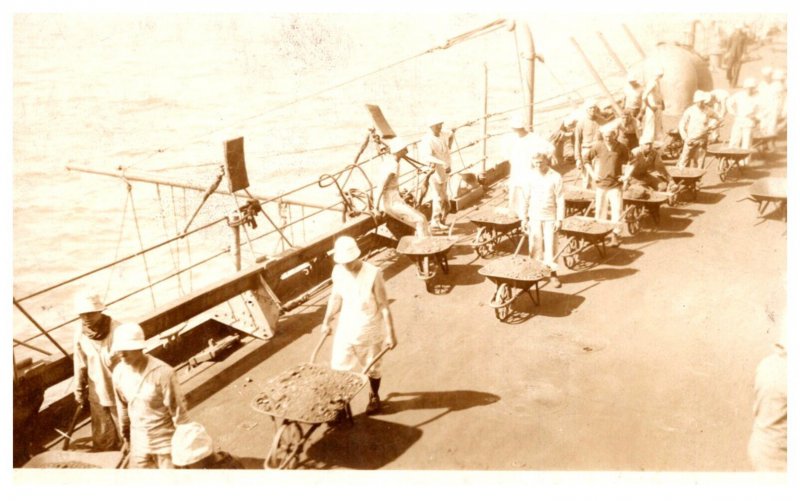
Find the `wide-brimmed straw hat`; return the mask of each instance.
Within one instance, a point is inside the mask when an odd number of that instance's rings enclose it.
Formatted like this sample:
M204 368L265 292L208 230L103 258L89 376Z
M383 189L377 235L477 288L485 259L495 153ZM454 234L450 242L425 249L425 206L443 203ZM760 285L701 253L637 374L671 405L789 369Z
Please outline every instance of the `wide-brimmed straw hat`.
M339 264L346 264L354 261L360 257L361 252L355 239L349 236L342 236L337 239L334 245L333 261Z
M139 324L133 323L127 323L119 326L113 331L112 352L143 350L145 347L145 335L143 330Z
M75 310L76 314L83 314L103 311L106 307L100 295L91 291L82 291L75 296Z

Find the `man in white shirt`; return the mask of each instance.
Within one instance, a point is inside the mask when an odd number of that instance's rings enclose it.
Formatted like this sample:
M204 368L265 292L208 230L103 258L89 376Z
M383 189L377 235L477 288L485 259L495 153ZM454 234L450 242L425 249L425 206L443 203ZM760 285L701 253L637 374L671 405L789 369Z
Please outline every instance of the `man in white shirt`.
M105 306L99 294L85 291L78 294L75 299L75 308L81 322L75 335L73 358L75 385L74 395L77 403L82 406L88 402L90 407L93 449L97 451L119 450L121 442L117 429L116 402L112 382L112 371L114 364L111 350L113 337L112 332L120 323L103 313Z
M787 397L787 365L786 332L784 327L779 341L775 343L774 351L760 362L756 370L754 389L756 394L753 408L754 418L751 436L748 445L748 455L755 471L786 471L787 459L787 420L788 416Z
M509 195L508 201L510 213L515 215L521 220L525 219L524 210L524 193L530 168L532 153L543 145L550 145L549 141L537 134L528 131L526 121L521 115L513 116L510 126L516 135L512 139L508 148L508 157L510 164L510 169L508 185Z
M550 144L541 146L533 152L525 193L525 211L524 228L527 228L529 240L529 254L535 258L542 261L551 271L551 281L557 289L562 285L557 274L558 267L554 258L557 241L557 234L565 217L565 204L563 192L561 175L550 167L555 148Z
M729 140L729 147L734 148L749 149L751 145L753 131L758 121L758 113L759 109L756 93L757 82L752 78L747 78L743 84L744 90L735 94L728 99L726 104L728 111L734 118ZM743 166L747 164L747 159L742 161Z
M432 118L427 125L431 128L419 143L419 151L422 161L429 164L433 172L429 179L431 190L432 213L430 227L437 229L447 229L445 220L449 209L449 198L447 192L448 177L451 170L451 154L450 149L454 138L453 131L443 129L443 120L439 118Z
M694 103L685 110L678 124L678 130L684 142L677 164L678 168L695 167L702 167L706 154L709 130L711 123L709 104L711 95L703 91L699 90L694 93Z
M121 360L114 369L112 376L117 398L117 409L119 416L121 434L129 445L131 468L150 468L169 469L174 467L171 458L171 442L176 425L189 422L184 399L173 370L169 365L144 353L145 339L143 330L137 323L121 324L114 332L113 351L120 354Z

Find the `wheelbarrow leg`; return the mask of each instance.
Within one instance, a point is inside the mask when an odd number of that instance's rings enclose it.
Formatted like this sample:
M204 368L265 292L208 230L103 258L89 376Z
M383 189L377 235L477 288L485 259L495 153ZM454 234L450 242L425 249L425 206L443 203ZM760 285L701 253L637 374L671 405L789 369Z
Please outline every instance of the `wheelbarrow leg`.
M535 294L532 294L529 287L526 291L535 306L539 306L540 304L539 293L539 288L538 281L536 281L535 283L534 281L535 290Z

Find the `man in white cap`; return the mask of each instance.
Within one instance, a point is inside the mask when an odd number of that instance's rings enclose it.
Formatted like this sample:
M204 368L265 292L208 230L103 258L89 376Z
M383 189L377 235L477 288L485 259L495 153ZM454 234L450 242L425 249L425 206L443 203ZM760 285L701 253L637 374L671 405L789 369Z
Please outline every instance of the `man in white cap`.
M783 106L782 86L781 82L775 80L774 76L781 76L781 72L772 69L768 67L761 72L764 76L758 87L757 92L759 112L759 136L770 138L774 137L777 133L778 123ZM769 149L772 149L772 144L768 144Z
M717 123L712 121L709 108L710 94L698 89L694 94L693 104L685 110L678 124L678 130L684 142L677 164L678 168L697 167L703 167L708 143L708 137L711 126Z
M593 145L600 141L601 137L600 132L600 112L597 100L593 98L588 98L584 103L584 115L576 124L574 135L574 149L576 161L576 166L579 170L582 180L582 188L589 188L590 184L590 176L588 171L591 167L588 163L586 156Z
M180 469L243 469L244 467L240 460L225 451L215 451L211 437L203 426L195 421L182 424L178 424L172 438L171 452L173 465Z
M130 447L130 468L173 468L171 456L171 441L177 424L188 422L186 404L173 369L165 363L145 353L145 336L140 324L126 323L116 328L114 332L113 350L120 355L121 361L114 369L112 376L117 398L117 409L119 416L121 434Z
M595 211L596 220L606 222L609 204L611 209L611 222L615 224L611 237L610 245L617 248L620 244L621 227L620 222L623 198L622 193L622 183L623 165L629 162L629 152L627 148L617 141L618 129L611 124L607 124L601 129L602 141L595 144L589 152L586 158L590 165L589 172L595 183L596 188Z
M393 349L397 343L394 326L381 269L360 259L361 252L355 240L347 235L337 238L334 246L333 259L336 264L332 273L332 289L321 328L323 338L332 333L331 322L335 315L341 313L334 338L331 357L331 367L336 370L362 372L384 348ZM379 413L381 408L379 393L381 382L381 361L379 360L367 373L370 385L370 394L366 414Z
M528 179L525 200L525 218L523 222L523 228L527 228L529 244L529 255L543 262L551 271L551 282L557 289L562 286L557 274L558 267L554 258L557 245L557 234L565 217L565 203L561 175L550 167L555 148L551 145L540 147L532 154L531 173Z
M623 115L623 133L625 138L626 146L631 149L639 145L638 134L638 128L639 122L643 117L644 112L643 103L643 95L644 89L639 78L635 72L631 71L628 75L626 84L624 88Z
M548 138L548 142L553 145L555 149L553 156L556 167L563 167L570 157L574 163L575 158L574 147L574 134L575 128L583 113L579 110L575 110L565 116L559 123L558 127Z
M415 229L415 234L419 237L430 236L431 232L426 218L421 212L407 204L400 193L399 182L399 161L406 156L409 142L402 138L396 137L389 140L389 155L383 162L380 174L380 181L377 187L377 203L378 207L394 217Z
M433 118L428 122L429 130L421 140L419 144L419 153L422 160L430 165L433 172L429 179L430 186L433 188L431 192L432 214L430 226L436 229L447 229L446 222L446 217L449 211L449 198L447 192L448 179L451 168L451 146L455 136L452 131L443 129L443 119Z
M644 114L644 119L640 141L661 142L664 136L662 115L665 105L660 85L664 72L661 67L657 67L654 71L653 77L647 86L643 94Z
M755 384L754 421L751 435L748 445L748 455L755 471L786 471L787 457L787 362L786 331L784 326L780 339L776 342L772 353L763 359L756 368Z
M74 337L73 361L75 381L74 397L79 406L84 406L88 402L90 407L93 448L97 451L119 450L121 443L116 424L116 404L112 380L112 371L115 361L112 355L112 332L120 324L104 312L105 306L99 294L85 291L78 294L75 299L75 309L80 318L80 323Z
M754 78L748 78L743 82L744 90L740 91L732 96L727 101L727 110L734 117L728 145L732 148L750 149L753 131L758 121L759 109L756 91L757 84ZM742 162L743 166L747 164L747 159Z
M535 133L529 131L525 117L521 114L512 116L510 126L514 133L507 148L510 167L508 186L508 208L510 213L516 215L520 220L524 219L524 192L529 172L532 152L547 140Z
M786 74L784 70L780 69L775 69L772 78L773 80L772 84L776 101L776 108L778 111L778 118L776 124L776 133L785 132L786 128L787 108L787 99Z

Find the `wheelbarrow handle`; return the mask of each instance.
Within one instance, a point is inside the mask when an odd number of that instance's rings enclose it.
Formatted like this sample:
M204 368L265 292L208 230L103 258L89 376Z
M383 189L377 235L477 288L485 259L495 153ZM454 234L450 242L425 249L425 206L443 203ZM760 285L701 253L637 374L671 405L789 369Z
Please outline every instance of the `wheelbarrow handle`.
M74 432L77 422L85 404L80 402L77 406L69 425L69 427L64 437L63 448L61 450L68 451L71 443L71 438Z
M315 347L313 351L311 356L310 363L314 363L316 359L318 353L321 348L325 342L325 341L329 335L326 335L321 338Z
M362 370L362 374L366 375L368 372L374 365L376 363L380 360L385 353L391 349L391 348L387 346L382 349L374 359Z

